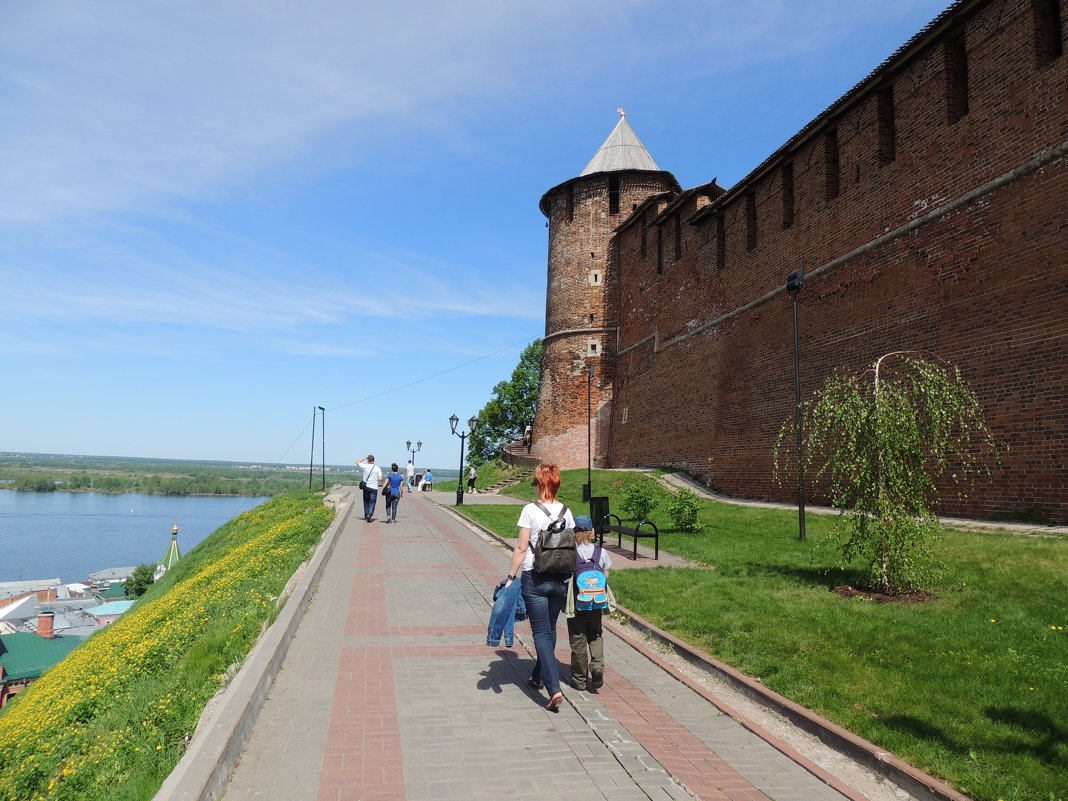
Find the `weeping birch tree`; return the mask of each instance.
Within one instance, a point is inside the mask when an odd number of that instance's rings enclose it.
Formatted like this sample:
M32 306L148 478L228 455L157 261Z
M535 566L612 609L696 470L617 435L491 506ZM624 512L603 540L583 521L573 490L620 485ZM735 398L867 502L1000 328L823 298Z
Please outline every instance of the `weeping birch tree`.
M837 374L828 379L812 401L803 404L802 423L806 473L826 483L831 503L842 511L836 531L844 560L864 562L868 587L887 594L925 587L934 579L936 564L933 551L939 528L934 510L940 502L939 481L950 478L963 498L969 478L987 469L998 448L985 423L978 397L964 382L957 367L923 358L918 351L886 353L860 375ZM775 447L776 472L796 431L793 420L782 425Z

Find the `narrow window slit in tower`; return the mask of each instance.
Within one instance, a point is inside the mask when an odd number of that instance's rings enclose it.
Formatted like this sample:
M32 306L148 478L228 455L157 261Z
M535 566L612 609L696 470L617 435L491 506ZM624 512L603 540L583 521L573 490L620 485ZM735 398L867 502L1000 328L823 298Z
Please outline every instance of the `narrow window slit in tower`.
M620 209L620 184L618 175L610 175L608 184L609 202L609 214L612 215L618 214Z
M878 130L878 163L882 166L892 163L896 158L896 126L893 87L889 85L879 90L876 96L876 106Z
M1052 62L1063 54L1063 32L1059 0L1031 0L1034 29L1035 61L1037 67L1042 67Z
M751 251L755 249L757 245L757 221L755 193L746 194L747 245L747 249Z
M794 175L792 161L783 165L781 169L782 189L783 228L789 228L793 225L795 212L794 199Z
M721 212L715 215L716 235L716 266L719 270L725 268L726 258L726 227L724 214Z
M947 118L948 124L954 124L969 113L968 82L968 70L967 55L963 32L960 32L955 38L943 43L943 49Z
M829 201L838 197L840 190L840 168L839 153L838 132L836 128L825 133L823 138L824 142L825 177L825 199Z

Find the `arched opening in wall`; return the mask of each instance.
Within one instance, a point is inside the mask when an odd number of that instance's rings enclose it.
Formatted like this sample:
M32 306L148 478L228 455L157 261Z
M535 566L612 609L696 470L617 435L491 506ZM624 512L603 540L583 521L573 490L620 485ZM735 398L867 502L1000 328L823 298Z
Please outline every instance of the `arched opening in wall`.
M586 352L586 355L591 356L595 356L599 355L599 343L595 340L588 340Z

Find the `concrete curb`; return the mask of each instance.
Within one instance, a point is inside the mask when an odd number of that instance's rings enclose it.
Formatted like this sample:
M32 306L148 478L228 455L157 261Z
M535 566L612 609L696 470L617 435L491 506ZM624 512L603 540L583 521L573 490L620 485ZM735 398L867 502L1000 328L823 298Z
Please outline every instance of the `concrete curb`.
M332 490L323 503L335 506L337 512L334 521L324 534L291 595L274 622L258 640L224 694L220 704L204 723L180 760L154 797L153 801L204 801L221 798L296 631L353 506L351 487Z
M783 717L802 730L876 774L885 777L921 801L972 801L940 780L923 772L883 749L766 687L761 683L664 631L622 606L617 606L615 612L635 629L664 645L690 664L715 676L751 700ZM866 797L846 785L742 714L708 692L655 654L623 627L606 617L604 622L614 634L753 733L796 762L826 784L855 801L862 801ZM465 523L476 528L507 548L512 548L512 543L451 507L442 506Z

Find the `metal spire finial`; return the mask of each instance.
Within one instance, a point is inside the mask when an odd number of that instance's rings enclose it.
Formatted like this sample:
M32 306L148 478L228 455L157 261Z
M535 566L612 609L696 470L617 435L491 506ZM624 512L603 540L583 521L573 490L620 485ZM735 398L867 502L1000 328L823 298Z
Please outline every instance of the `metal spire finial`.
M617 107L617 111L621 116L621 118L625 118L626 114L625 110L621 107Z

